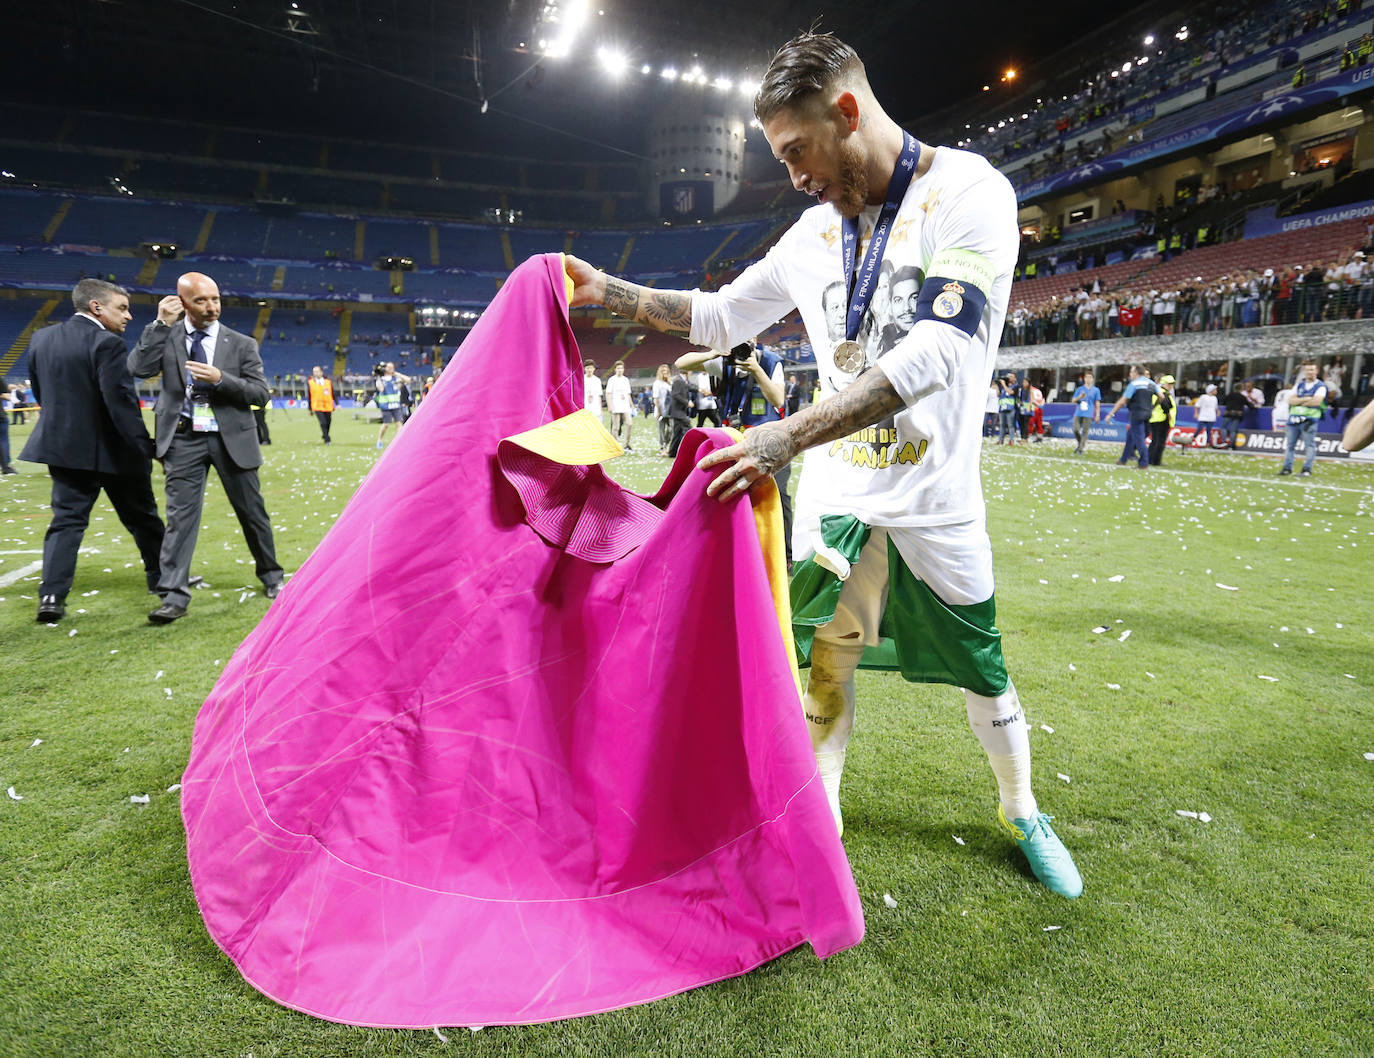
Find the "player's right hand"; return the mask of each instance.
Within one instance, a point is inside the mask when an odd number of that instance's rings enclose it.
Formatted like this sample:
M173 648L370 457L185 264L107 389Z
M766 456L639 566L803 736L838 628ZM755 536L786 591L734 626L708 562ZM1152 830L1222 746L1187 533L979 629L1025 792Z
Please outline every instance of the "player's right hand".
M169 325L177 321L185 313L180 297L176 295L169 295L161 299L158 305L158 319Z
M565 272L574 281L574 289L570 307L578 307L601 304L605 294L605 274L571 254L564 254Z

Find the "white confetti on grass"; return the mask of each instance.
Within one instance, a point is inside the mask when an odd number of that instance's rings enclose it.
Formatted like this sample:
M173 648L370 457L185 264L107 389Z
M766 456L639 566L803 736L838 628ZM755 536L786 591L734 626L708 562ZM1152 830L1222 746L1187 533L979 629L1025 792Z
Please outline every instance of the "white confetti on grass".
M1108 578L1108 581L1114 583L1119 583L1125 580L1124 575L1118 574Z
M146 794L142 794L140 795L130 795L129 800L131 803L138 804L146 804L150 803L150 796Z
M1131 636L1131 630L1128 629L1123 631L1121 635L1117 638L1119 642L1123 642Z
M1107 632L1110 628L1107 626L1097 626L1092 629L1094 634L1101 634Z
M15 801L21 801L25 798L17 792L15 787L12 785L7 788L7 794L9 798Z
M1066 783L1071 783L1071 779L1069 775L1062 773L1057 773L1058 778Z
M1055 729L1048 725L1042 723L1039 725L1041 730L1045 731L1046 733L1053 734Z
M43 744L44 740L40 738L36 738L31 744L29 748L31 749Z
M1112 683L1108 682L1110 683L1106 683L1106 688L1114 690L1122 690L1121 685L1116 683Z
M898 906L898 902L890 894L885 892L883 895L884 904L889 908L894 909Z
M1045 932L1049 932L1058 931L1064 927L1057 925L1048 925L1041 928Z
M1240 589L1235 586L1230 586L1216 581L1215 586L1220 589L1230 591L1239 591Z
M166 788L166 792L171 793L178 791L182 788L180 783L175 783Z
M1368 761L1374 761L1374 752L1365 752L1363 755L1364 759Z
M1069 663L1068 668L1070 672L1075 672L1077 671L1076 667L1073 663Z
M953 840L960 846L964 846L966 843L964 839L957 835L952 835ZM1366 754L1366 757L1374 759L1374 755Z
M442 1033L436 1025L432 1030L438 1038L440 1042L446 1044L450 1042L449 1037Z
M1263 674L1259 674L1257 678L1270 682L1278 682L1278 678Z

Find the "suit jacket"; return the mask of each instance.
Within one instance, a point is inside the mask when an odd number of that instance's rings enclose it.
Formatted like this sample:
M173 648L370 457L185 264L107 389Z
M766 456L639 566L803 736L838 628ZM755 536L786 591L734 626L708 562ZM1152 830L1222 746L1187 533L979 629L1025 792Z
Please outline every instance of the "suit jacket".
M126 345L122 338L78 314L63 323L37 331L28 346L32 386L43 411L19 458L60 467L126 476L149 475L153 444L143 420L133 380L125 362Z
M674 376L671 382L669 414L671 419L689 421L693 404L691 392L691 385L685 375Z
M224 377L207 395L219 426L220 438L231 460L242 469L257 468L262 462L252 405L266 406L270 394L255 340L231 329L221 322L214 352L214 365ZM128 369L139 379L162 373L162 384L155 410L156 456L162 459L173 441L185 398L186 365L188 358L184 322L180 320L168 327L156 321L148 325L128 358Z

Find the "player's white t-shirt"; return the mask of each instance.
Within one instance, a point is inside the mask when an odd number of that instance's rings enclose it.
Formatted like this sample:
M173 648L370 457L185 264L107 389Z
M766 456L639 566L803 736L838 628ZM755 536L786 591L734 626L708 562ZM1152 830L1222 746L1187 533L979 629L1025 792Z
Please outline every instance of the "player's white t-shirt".
M630 380L624 376L612 375L605 384L605 397L607 410L612 414L632 414L634 409L632 397Z
M585 408L597 415L601 415L602 407L602 397L603 387L600 378L593 374L584 376L584 398Z
M891 231L875 291L859 333L864 364L848 374L835 365L833 350L843 338L843 315L834 305L845 300L841 216L831 204L810 207L767 254L719 292L693 291L691 341L724 350L761 332L797 307L816 353L822 399L845 389L871 363L884 372L907 405L894 419L807 451L797 495L799 520L816 521L822 514L848 514L878 526L939 526L984 517L979 468L984 407L1007 306L1019 240L1015 194L1006 178L979 155L941 146L929 170L911 181ZM862 215L857 259L861 262L880 209L873 207Z

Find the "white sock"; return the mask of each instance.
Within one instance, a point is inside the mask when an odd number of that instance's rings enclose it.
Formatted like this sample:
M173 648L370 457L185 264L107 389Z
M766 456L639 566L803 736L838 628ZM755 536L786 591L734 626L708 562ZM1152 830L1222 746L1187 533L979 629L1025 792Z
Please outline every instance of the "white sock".
M817 638L813 643L810 674L803 702L808 727L825 791L838 828L843 831L839 794L847 744L853 729L856 711L853 675L864 649L862 644L842 645Z
M1038 806L1031 788L1031 762L1027 727L1015 688L1009 681L1006 691L993 699L965 689L967 711L971 727L984 749L998 784L1002 806L1008 818L1031 819L1038 812Z

